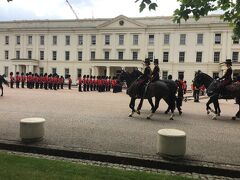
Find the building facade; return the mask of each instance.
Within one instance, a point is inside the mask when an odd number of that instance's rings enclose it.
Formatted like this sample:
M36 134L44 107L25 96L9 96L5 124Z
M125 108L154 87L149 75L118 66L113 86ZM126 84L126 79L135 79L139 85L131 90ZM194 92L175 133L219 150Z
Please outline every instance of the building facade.
M233 65L234 75L240 74L240 65L239 60L240 44L238 40L232 41L232 29L227 23L220 20L218 15L214 15L202 18L198 21L191 19L179 25L172 22L172 17L157 17L131 18L121 15L115 18L109 19L58 20L11 21L7 22L0 22L0 74L5 74L8 76L10 72L56 73L65 76L70 74L73 80L77 80L78 74L101 75L113 76L119 73L122 68L128 71L135 69L143 70L143 61L147 56L151 59L159 59L160 73L161 78L166 78L171 73L176 80L180 74L184 74L184 79L190 83L194 77L196 71L201 70L211 76L222 75L225 67L223 62L228 58L232 59Z

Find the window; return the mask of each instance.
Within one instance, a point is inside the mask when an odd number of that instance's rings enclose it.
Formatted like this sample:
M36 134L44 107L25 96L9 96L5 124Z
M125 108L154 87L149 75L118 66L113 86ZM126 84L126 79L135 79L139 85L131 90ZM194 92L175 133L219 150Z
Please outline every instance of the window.
M70 45L70 36L68 35L66 36L65 37L65 45Z
M119 35L119 45L124 45L124 35Z
M32 51L28 51L27 55L28 53L28 59L32 59Z
M119 60L123 60L123 51L119 51L118 54L118 58Z
M203 34L197 34L197 42L198 46L199 44L203 44Z
M165 80L168 78L168 71L162 71L162 79Z
M214 52L214 63L219 63L220 59L220 52Z
M197 52L196 55L196 62L200 62L198 63L202 62L202 52Z
M168 45L170 41L170 35L168 34L164 34L164 45Z
M9 71L9 67L5 66L4 69L4 76L5 74L7 78L8 77Z
M132 54L132 58L133 60L137 60L138 58L138 52L137 51L133 51Z
M78 68L77 71L77 77L79 77L82 73L82 69Z
M184 79L184 72L183 71L179 71L178 74L178 79Z
M153 52L148 52L148 58L152 61L154 57L154 56Z
M109 60L109 55L110 55L109 51L105 51L104 54L104 58L105 60Z
M42 67L39 68L39 72L40 76L42 74L44 74L44 68Z
M232 52L232 62L238 62L239 56L239 52Z
M110 35L105 35L105 45L110 45Z
M52 68L52 74L56 74L57 72L57 68Z
M68 76L70 72L69 73L69 68L65 68L65 78L68 78Z
M215 36L215 44L221 44L221 34L220 33L216 33Z
M215 79L219 77L219 73L217 72L213 72L213 78Z
M8 45L9 43L9 36L5 36L5 45Z
M16 59L20 59L20 51L16 51Z
M149 42L148 40L149 44L150 45L154 45L154 35L149 35Z
M91 38L91 45L96 45L96 35L92 35Z
M32 36L28 36L28 45L32 45Z
M52 51L52 60L57 60L57 51Z
M53 36L53 37L52 41L53 40L52 44L55 45L57 45L57 36Z
M185 61L185 52L179 52L179 62L182 63Z
M44 60L44 51L40 51L40 60Z
M44 41L45 39L43 35L41 35L40 38L40 45L44 45Z
M138 35L133 35L133 45L138 45Z
M16 44L19 45L20 45L20 36L16 36Z
M70 52L69 51L65 51L65 60L68 61L70 60Z
M233 44L239 44L239 39L235 38L233 40Z
M82 61L82 57L83 55L82 51L78 51L78 61Z
M186 34L180 34L180 45L185 45L186 43Z
M9 58L9 51L6 50L5 53L5 59L8 60Z
M169 58L169 52L163 52L163 62L168 62Z
M94 60L95 58L95 51L91 51L91 60Z
M83 45L83 37L84 36L80 35L78 37L78 45Z

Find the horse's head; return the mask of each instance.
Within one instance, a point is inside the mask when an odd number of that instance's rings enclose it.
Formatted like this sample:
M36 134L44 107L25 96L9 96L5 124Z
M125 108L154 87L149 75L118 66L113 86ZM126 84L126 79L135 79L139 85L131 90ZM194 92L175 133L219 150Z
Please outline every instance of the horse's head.
M121 72L118 77L118 80L121 82L127 81L129 78L129 73L123 70L121 70Z
M194 79L193 84L196 88L197 88L201 87L204 83L204 79L203 76L204 74L200 72L198 73L197 73Z
M219 81L215 80L214 79L207 89L207 91L206 91L208 96L210 96L214 94L219 88Z

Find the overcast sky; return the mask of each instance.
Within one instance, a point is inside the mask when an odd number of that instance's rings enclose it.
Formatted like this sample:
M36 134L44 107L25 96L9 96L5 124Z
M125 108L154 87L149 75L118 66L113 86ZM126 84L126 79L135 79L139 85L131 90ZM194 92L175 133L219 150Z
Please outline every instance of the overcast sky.
M135 3L135 0L68 0L72 5L79 18L79 19L90 18L113 18L119 15L124 15L130 17L155 16L168 16L172 15L174 10L179 6L176 0L158 0L157 2L159 6L156 11L150 11L150 12L146 9L141 13L139 13L139 3ZM11 20L20 20L43 19L74 19L75 16L66 2L66 0L14 0L8 3L7 0L0 0L0 21Z

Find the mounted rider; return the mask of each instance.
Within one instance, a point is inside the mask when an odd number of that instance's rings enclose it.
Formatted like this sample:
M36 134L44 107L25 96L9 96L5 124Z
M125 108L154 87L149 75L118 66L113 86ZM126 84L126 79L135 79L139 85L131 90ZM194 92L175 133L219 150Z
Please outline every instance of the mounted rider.
M220 79L219 77L220 82L219 89L220 92L228 85L232 83L232 74L233 72L231 67L232 65L231 59L226 59L225 63L227 68L227 69L225 73Z
M159 80L160 79L159 75L160 69L158 65L159 63L158 64L158 59L154 59L154 67L151 77L151 82L154 82Z
M150 66L150 59L148 58L146 58L144 62L145 66L144 72L142 76L139 77L138 82L138 96L142 98L141 99L137 109L137 111L140 115L140 110L142 106L143 102L146 92L149 82L150 84L151 76L152 72Z

